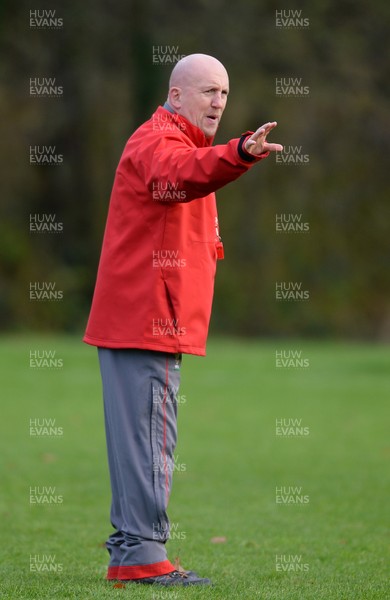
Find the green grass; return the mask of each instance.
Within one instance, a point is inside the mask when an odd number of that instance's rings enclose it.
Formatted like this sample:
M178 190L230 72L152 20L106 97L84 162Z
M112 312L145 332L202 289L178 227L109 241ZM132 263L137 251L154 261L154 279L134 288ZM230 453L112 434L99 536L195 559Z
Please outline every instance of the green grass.
M110 530L108 517L110 497L104 435L100 381L96 351L73 338L10 337L1 339L0 354L2 373L1 465L1 598L50 599L60 598L79 599L171 598L310 600L387 598L385 526L389 503L385 491L388 469L389 445L386 419L390 399L389 350L386 346L274 341L260 342L211 340L207 358L183 357L181 396L187 401L179 406L179 443L175 454L187 470L175 473L169 513L183 539L172 539L167 546L171 561L178 555L182 565L214 579L214 588L162 589L130 585L119 589L104 580L108 556L103 544ZM55 350L63 362L63 369L37 371L29 367L29 350ZM34 438L29 435L29 418L55 418L65 435L55 438ZM62 505L33 506L29 502L29 486L56 486L56 494L64 496ZM305 369L275 368L275 350L300 349L311 365ZM275 418L299 418L309 429L308 437L276 437ZM275 486L302 486L302 494L310 496L307 505L280 505L275 502ZM62 573L30 573L30 555L54 555ZM275 571L275 556L299 555L308 571ZM222 535L227 542L213 545L210 539Z

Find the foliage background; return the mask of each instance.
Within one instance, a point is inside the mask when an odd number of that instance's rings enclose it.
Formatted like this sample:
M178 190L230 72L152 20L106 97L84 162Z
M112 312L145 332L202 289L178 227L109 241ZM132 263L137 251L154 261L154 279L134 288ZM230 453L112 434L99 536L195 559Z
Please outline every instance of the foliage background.
M215 142L222 143L271 119L280 123L271 138L286 145L299 145L310 158L308 165L280 166L272 157L218 193L221 228L227 258L219 265L212 325L212 330L243 335L344 337L382 340L390 338L389 275L389 185L385 162L389 154L389 55L386 51L390 6L387 0L361 1L304 0L292 7L281 2L249 0L237 4L223 0L185 2L149 0L69 0L65 3L2 0L0 7L0 108L2 116L1 152L0 295L0 327L9 330L32 330L83 331L92 295L113 176L125 142L137 126L165 99L170 66L153 64L153 46L178 46L180 55L200 51L217 56L227 66L231 80L231 96ZM64 226L63 235L30 235L29 213L55 213ZM54 8L64 20L63 29L42 31L29 28L29 9ZM29 164L29 145L54 145L64 156L64 164L53 168ZM53 281L65 293L63 302L29 302L29 281ZM310 302L275 302L275 281L297 281L310 291ZM55 77L64 90L63 98L34 98L29 95L29 77ZM278 77L298 77L311 88L308 98L276 97L274 79ZM275 233L275 214L299 212L311 228L307 234ZM299 9L311 22L307 29L276 29L275 10Z

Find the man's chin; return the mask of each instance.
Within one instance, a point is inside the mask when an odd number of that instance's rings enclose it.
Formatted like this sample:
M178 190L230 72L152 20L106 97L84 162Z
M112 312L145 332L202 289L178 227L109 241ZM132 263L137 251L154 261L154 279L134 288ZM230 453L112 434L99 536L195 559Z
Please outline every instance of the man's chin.
M216 134L218 128L218 124L214 126L209 126L203 127L203 129L202 130L206 137L214 137Z

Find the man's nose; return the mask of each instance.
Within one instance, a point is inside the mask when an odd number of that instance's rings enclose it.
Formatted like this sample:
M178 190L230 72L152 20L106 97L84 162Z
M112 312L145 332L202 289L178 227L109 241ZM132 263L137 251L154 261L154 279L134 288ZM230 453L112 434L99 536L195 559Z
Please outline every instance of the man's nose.
M213 95L212 103L212 107L217 108L223 108L225 103L221 93L219 92Z

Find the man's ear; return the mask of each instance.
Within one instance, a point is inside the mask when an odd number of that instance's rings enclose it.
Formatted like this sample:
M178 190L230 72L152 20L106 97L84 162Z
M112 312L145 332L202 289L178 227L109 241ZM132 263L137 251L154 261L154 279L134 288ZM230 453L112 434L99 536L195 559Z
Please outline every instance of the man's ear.
M168 101L169 103L174 109L179 110L181 107L181 88L177 87L171 87L169 90L168 97Z

